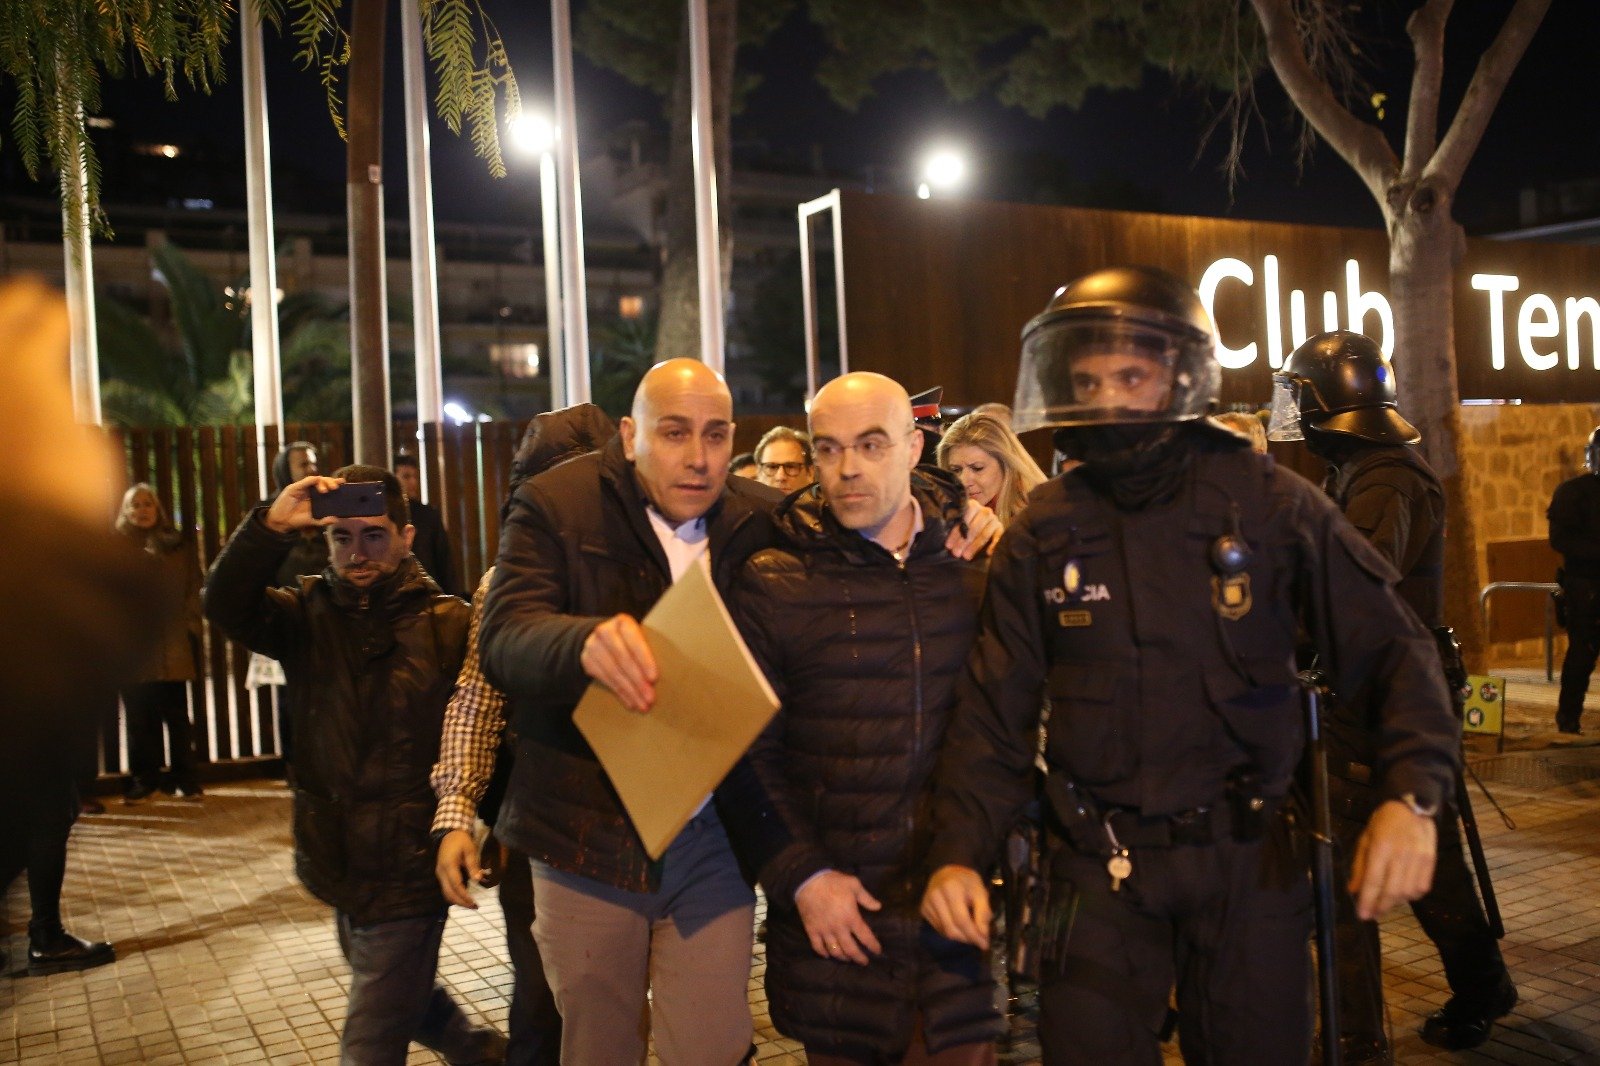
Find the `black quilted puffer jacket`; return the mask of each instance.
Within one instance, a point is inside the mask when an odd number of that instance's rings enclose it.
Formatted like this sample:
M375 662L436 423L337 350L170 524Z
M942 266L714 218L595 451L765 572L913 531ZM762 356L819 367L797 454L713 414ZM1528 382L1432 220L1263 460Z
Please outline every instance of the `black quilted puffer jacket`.
M943 549L966 501L958 484L940 471L918 469L912 482L925 522L903 565L881 547L837 523L815 487L787 500L776 517L783 545L754 555L736 584L732 607L749 644L777 690L783 706L750 755L757 774L780 811L793 842L761 871L769 902L767 990L776 1027L818 1053L896 1057L906 1050L920 1010L930 1051L995 1037L1000 1021L986 954L936 935L917 915L925 880L933 772L955 701L955 687L975 635L984 564L958 560ZM793 902L796 889L823 868L853 874L884 906L865 916L884 952L865 967L821 957L812 950Z

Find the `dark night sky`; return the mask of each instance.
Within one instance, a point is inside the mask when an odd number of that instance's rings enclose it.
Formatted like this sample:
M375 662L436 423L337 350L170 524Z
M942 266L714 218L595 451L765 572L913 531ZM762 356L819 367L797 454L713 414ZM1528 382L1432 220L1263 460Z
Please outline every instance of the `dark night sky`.
M764 46L741 53L741 63L765 79L735 121L735 142L802 160L819 144L823 163L833 173L883 173L911 165L935 138L963 144L975 163L973 195L996 195L1006 189L1005 161L1028 153L1059 162L1073 181L1113 180L1140 186L1166 212L1354 225L1377 225L1378 213L1352 172L1326 146L1319 146L1303 175L1295 167L1287 104L1269 75L1258 83L1267 129L1255 124L1233 203L1219 168L1220 141L1196 158L1197 139L1213 103L1152 74L1137 92L1094 93L1079 112L1058 110L1042 122L985 100L953 104L931 73L911 72L888 77L856 115L835 107L809 77L826 44L803 16L796 15ZM1600 105L1591 58L1600 39L1600 2L1557 0L1511 83L1463 186L1456 215L1474 229L1496 216L1509 220L1520 186L1529 180L1600 175ZM315 76L293 67L290 48L267 34L274 165L304 179L280 184L278 211L342 207L343 148L329 124ZM242 153L237 78L208 98L186 92L178 104L166 104L150 78L109 84L103 112L117 120L119 137L209 145L224 174ZM462 221L523 221L535 212L534 168L511 157L509 179L490 180L468 144L434 122L435 199L439 216ZM578 58L579 138L587 144L627 120L640 119L663 126L661 105L652 95ZM550 50L544 4L492 4L529 107L548 101ZM1397 4L1375 14L1388 43L1372 49L1371 87L1390 96L1386 128L1395 140L1401 135L1411 61ZM1464 89L1477 55L1498 26L1510 0L1458 4L1448 45L1447 109ZM386 141L391 209L403 209L404 170L397 29L391 23L390 91ZM0 181L11 187L19 174L10 144L0 150ZM219 187L219 206L234 197Z

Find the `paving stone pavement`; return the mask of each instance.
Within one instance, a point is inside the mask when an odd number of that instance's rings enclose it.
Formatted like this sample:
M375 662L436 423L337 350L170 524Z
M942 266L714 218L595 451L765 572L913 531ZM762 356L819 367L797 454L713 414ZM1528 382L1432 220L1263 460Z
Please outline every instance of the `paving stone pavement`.
M0 1063L322 1063L335 1061L348 977L336 944L331 911L306 894L294 880L289 845L289 794L276 782L216 785L199 805L166 799L130 809L113 800L106 815L82 819L74 832L64 904L67 926L78 935L113 940L120 956L115 964L82 973L30 978L17 962L26 954L26 891L20 881L8 895L10 974L0 978ZM1504 947L1523 1000L1488 1045L1476 1052L1449 1054L1427 1047L1415 1035L1422 1018L1448 996L1437 958L1407 913L1385 922L1386 985L1399 1060L1404 1063L1600 1063L1600 761L1600 747L1560 748L1475 759L1477 767L1518 828L1510 832L1481 799L1478 806L1509 932ZM454 911L440 959L440 975L472 1014L503 1029L509 984L494 892L483 892L478 912ZM802 1064L798 1046L772 1031L762 988L764 956L757 946L750 985L761 1064ZM1037 1062L1031 1025L1020 1017L1005 1063ZM434 1055L417 1048L410 1063L437 1063Z

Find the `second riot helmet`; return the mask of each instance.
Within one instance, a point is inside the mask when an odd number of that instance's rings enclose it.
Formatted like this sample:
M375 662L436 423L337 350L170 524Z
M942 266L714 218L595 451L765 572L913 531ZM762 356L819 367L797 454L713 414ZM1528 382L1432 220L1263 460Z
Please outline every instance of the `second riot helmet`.
M1600 475L1600 427L1596 427L1590 434L1585 450L1585 467L1592 474Z
M1397 411L1394 368L1375 341L1359 333L1339 330L1313 336L1296 348L1279 372L1275 372L1272 415L1268 431L1269 440L1287 441L1304 439L1307 431L1340 435L1381 444L1412 445L1421 440L1420 432Z
M1174 422L1202 418L1215 406L1221 382L1212 321L1192 287L1169 274L1149 267L1115 267L1098 270L1060 288L1044 310L1026 325L1013 410L1013 428L1020 433L1034 428Z

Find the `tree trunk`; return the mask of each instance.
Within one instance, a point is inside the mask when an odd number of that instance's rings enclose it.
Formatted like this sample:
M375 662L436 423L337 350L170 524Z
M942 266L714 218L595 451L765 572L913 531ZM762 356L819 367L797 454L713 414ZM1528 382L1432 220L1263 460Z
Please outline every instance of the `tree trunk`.
M347 137L347 191L354 461L387 468L392 459L381 150L384 43L387 0L354 0L348 74Z
M1485 639L1477 597L1479 586L1479 536L1474 515L1466 506L1459 395L1455 370L1453 323L1453 277L1464 247L1464 232L1451 216L1449 199L1424 181L1406 190L1397 190L1390 203L1390 287L1393 295L1398 343L1395 358L1401 412L1422 432L1421 450L1444 484L1447 507L1447 529L1443 603L1445 623L1455 628L1473 670L1482 669Z
M691 70L687 23L685 19L672 102L666 222L655 359L700 357L700 331L694 175L693 171ZM731 111L734 59L737 46L737 0L708 0L709 47L711 62L713 137L721 259L725 294L731 272L732 232L729 210L731 179Z

